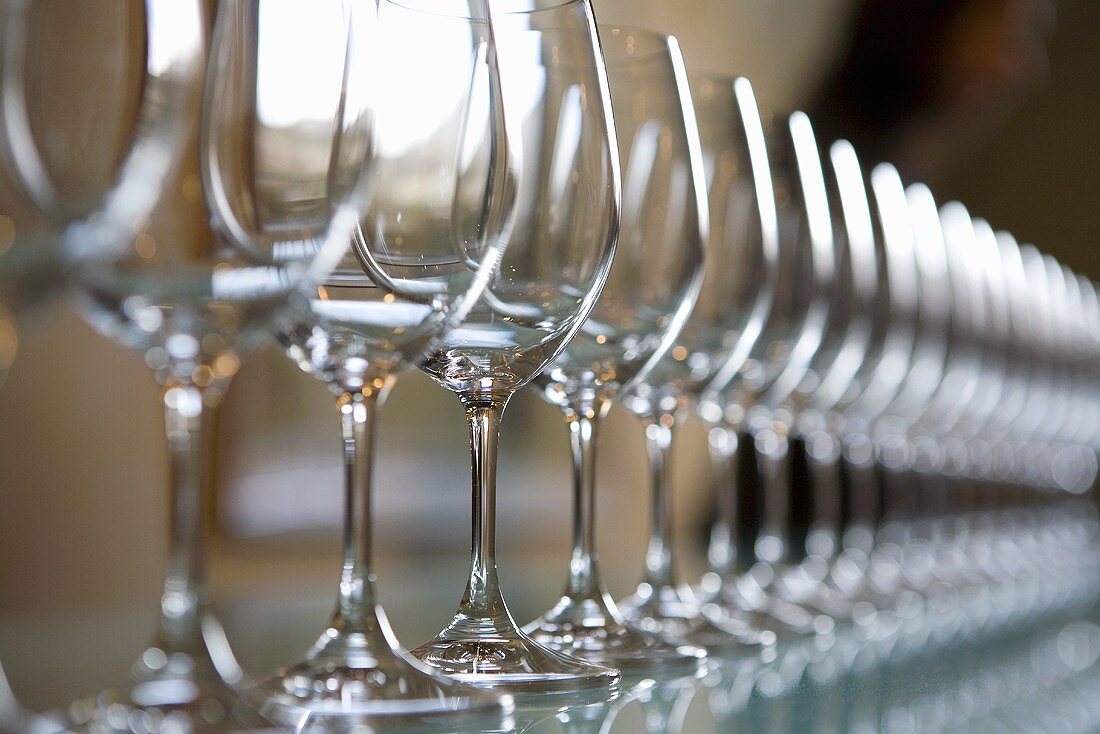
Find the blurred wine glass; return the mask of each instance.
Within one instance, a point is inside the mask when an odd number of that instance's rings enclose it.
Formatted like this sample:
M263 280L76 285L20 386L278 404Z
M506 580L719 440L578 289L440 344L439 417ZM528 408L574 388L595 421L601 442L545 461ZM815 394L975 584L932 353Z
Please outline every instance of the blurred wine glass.
M775 205L762 126L752 87L746 79L698 73L691 75L692 96L700 131L702 175L706 190L705 226L709 239L701 293L689 318L666 356L619 401L645 422L651 474L651 529L643 580L633 595L621 603L628 620L645 630L716 651L750 651L774 639L739 621L710 620L690 588L677 579L671 534L671 488L668 484L668 455L674 427L713 378L730 364L740 363L757 338L774 296L777 255Z
M0 305L0 383L19 345L15 319L62 288L64 263L119 258L134 241L134 227L150 212L178 161L187 131L181 120L194 105L194 82L201 67L201 40L184 32L172 39L172 14L184 19L195 11L186 3L176 9L163 0L146 0L145 4L111 0L95 11L71 0L17 0L0 7Z
M729 620L742 620L755 628L778 634L816 634L814 613L765 590L774 578L767 565L787 559L789 506L778 470L788 449L775 397L788 395L806 375L821 344L827 324L836 263L834 235L821 161L810 120L797 111L773 129L767 153L774 189L773 203L777 211L778 267L772 307L749 349L736 362L731 361L700 390L703 396L699 413L709 427L708 437L724 509L725 538L732 539L715 556L721 558L721 573L709 575L704 590L709 607ZM759 558L759 576L753 576L754 558ZM730 519L740 527L732 531Z
M181 154L188 130L183 122L194 108L203 55L202 34L186 20L197 16L197 3L148 0L144 3L106 2L93 7L63 0L19 0L0 5L0 386L17 352L19 323L63 288L65 269L93 261L108 262L120 257L134 242L135 228L156 203ZM0 728L29 732L42 722L22 712L0 668ZM173 29L172 15L184 21Z
M595 307L566 349L534 382L543 398L560 408L570 431L574 481L574 538L566 588L558 604L523 630L540 644L623 670L669 666L697 666L705 651L664 640L624 621L600 578L595 547L595 457L598 428L619 391L627 390L662 358L677 337L696 300L702 281L706 232L705 199L698 134L683 60L676 38L638 29L602 26L601 35L616 118L620 162L623 172L623 212L614 264Z
M198 115L175 111L192 141L182 169L123 255L113 262L80 262L72 271L80 312L95 329L141 356L162 388L170 459L171 524L169 558L157 636L120 686L71 705L66 712L71 726L97 731L130 731L148 717L176 721L180 727L219 732L264 725L239 692L248 685L209 606L203 571L203 534L210 461L207 433L210 417L249 350L269 339L274 323L305 304L301 289L314 285L342 261L366 199L365 156L371 128L366 114L347 114L343 102L365 72L348 40L350 15L367 10L370 3L273 3L260 0L234 0L218 5ZM192 42L203 48L208 31L200 3L166 3L161 14L150 14L148 24L168 24L163 47L150 46L149 60L170 65L174 49ZM324 200L323 215L314 217L316 199Z

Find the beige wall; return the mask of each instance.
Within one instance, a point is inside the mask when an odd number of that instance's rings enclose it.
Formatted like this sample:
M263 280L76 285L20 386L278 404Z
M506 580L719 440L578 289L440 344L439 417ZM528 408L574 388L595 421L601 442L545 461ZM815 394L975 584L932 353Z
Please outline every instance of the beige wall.
M826 72L830 61L849 26L854 0L670 0L663 2L631 0L593 0L600 23L644 26L676 35L680 42L689 68L743 75L752 80L762 105L779 110L795 108L816 83L820 74Z

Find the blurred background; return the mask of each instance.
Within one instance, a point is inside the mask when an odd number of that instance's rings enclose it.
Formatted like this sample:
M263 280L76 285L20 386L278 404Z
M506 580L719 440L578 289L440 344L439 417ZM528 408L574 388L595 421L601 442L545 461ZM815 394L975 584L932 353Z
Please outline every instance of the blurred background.
M776 116L801 107L811 113L822 139L849 136L868 162L890 159L909 182L925 181L943 201L960 199L977 215L1039 246L1079 272L1100 278L1097 234L1100 230L1100 44L1100 3L1084 0L791 0L763 3L752 0L593 0L601 22L658 28L678 35L690 67L747 76L764 107ZM65 304L57 304L25 331L18 358L0 397L0 655L17 691L34 709L55 706L122 676L152 631L165 552L167 466L157 389L140 360L91 332ZM297 658L326 623L338 571L341 473L335 409L324 387L271 347L250 357L231 389L218 427L218 489L211 550L213 588L243 663L254 675ZM469 473L463 412L454 398L418 374L403 375L382 413L376 471L377 551L381 596L401 639L411 647L430 636L448 620L463 589L468 547ZM505 418L501 468L500 549L503 582L517 618L525 622L555 601L564 577L568 546L569 468L566 432L556 411L531 394L519 395ZM647 530L645 465L641 429L629 416L614 412L601 439L599 540L605 573L615 596L626 594L638 579ZM709 472L702 430L693 423L681 434L676 456L677 510L683 574L699 574Z

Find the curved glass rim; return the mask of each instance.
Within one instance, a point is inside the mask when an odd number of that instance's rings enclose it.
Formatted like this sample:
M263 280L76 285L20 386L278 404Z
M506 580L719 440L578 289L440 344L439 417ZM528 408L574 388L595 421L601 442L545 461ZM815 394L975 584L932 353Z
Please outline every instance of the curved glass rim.
M738 80L746 77L742 74L715 71L710 69L688 66L687 71L689 82L693 85L707 81L714 83L718 82L731 85Z
M488 17L458 14L412 6L409 0L381 0L381 1L409 11L444 18L473 21L483 23L488 21ZM584 0L564 0L552 5L524 10L500 10L501 15L517 16L532 15L574 5L584 4Z
M605 65L610 67L668 55L670 45L678 45L679 42L675 35L644 27L621 24L607 24L597 23L597 30L599 34ZM618 36L622 33L626 33L643 38L648 42L653 44L653 48L639 53L633 53L628 56L610 58L607 53L608 47L605 38Z

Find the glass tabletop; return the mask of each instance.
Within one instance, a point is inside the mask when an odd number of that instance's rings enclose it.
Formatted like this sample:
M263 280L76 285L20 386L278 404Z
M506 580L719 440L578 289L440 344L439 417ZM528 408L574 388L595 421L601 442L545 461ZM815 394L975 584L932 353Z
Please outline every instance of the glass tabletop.
M937 621L898 626L890 633L858 637L851 634L787 644L760 657L742 656L714 659L698 674L673 677L643 673L624 681L619 693L611 698L536 697L519 700L512 721L457 720L400 731L617 733L706 734L713 732L914 732L1096 732L1100 726L1100 606L1050 614L1027 623L996 622L992 609L988 619L963 623L945 612ZM278 638L279 619L266 630ZM390 729L363 728L364 733Z

